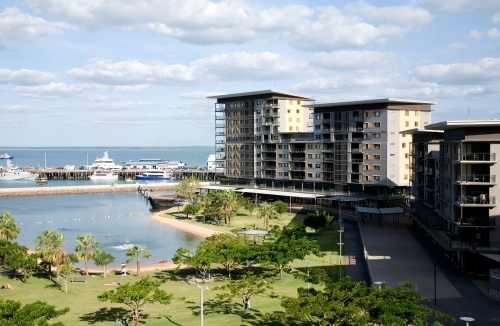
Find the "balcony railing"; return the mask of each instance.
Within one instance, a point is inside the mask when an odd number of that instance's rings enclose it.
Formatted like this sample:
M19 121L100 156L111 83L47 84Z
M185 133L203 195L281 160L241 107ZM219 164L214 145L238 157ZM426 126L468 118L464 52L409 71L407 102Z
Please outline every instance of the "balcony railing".
M225 134L225 132L216 132L215 135L218 136L224 136Z
M294 170L303 171L305 170L305 167L301 166L297 167L292 166L291 165L290 170Z
M362 142L363 140L363 138L361 137L353 137L352 140L352 142Z
M215 119L218 120L224 120L225 118L225 116L221 115L223 116L216 116Z
M268 157L264 156L263 158L262 156L262 160L269 161L276 161L276 157Z
M455 181L463 183L496 183L496 176L494 175L480 174L463 174L465 175L457 176Z
M225 128L225 124L216 124L216 128Z
M216 144L224 144L225 142L225 140L216 140Z
M290 179L295 180L305 180L305 176L296 176L292 175L291 174Z
M471 161L476 162L481 161L488 162L492 162L496 161L496 153L466 153L461 155L461 161Z
M225 108L223 107L216 107L215 110L215 112L224 112L225 110Z
M305 158L290 158L291 161L300 162L304 162L305 160Z
M455 200L455 201L461 205L479 205L496 206L496 196L480 195L478 196L457 196Z
M320 140L321 139L307 138L295 138L294 141L299 142L315 142Z
M277 103L264 103L263 106L263 108L279 108L279 104Z

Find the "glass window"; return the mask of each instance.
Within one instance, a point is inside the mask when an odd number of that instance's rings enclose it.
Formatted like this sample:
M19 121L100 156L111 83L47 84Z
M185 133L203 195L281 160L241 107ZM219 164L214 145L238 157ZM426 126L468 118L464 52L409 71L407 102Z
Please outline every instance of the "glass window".
M288 167L290 165L287 163L283 163L284 168L285 167Z
M374 170L380 170L381 169L380 165L374 165L373 168L374 166Z
M289 122L292 122L292 118L289 118Z
M289 109L288 108L287 113L291 113L291 110Z
M321 158L321 154L315 154L315 158Z
M315 125L315 129L318 130L322 129L321 128L321 125Z
M282 149L282 145L280 143L278 146L278 149Z
M379 117L380 115L380 111L375 111L374 114L375 117Z
M316 163L315 167L318 168L322 167L321 166L321 164L320 163Z
M288 176L290 174L287 172L283 172L284 176Z
M314 174L310 173L307 173L307 177L312 178L312 175Z
M405 121L405 126L408 127L409 127L409 121Z
M307 164L308 169L309 168L312 168L314 166L311 164Z
M296 131L299 131L299 127L297 125L296 127Z
M374 125L374 127L379 128L381 126L380 122L375 122Z
M316 178L320 178L321 177L321 173L316 173Z
M310 149L314 148L313 147L313 145L311 144L307 144L307 148Z
M418 127L420 125L418 124L420 123L416 122L414 123L415 127Z
M312 154L307 154L308 156L308 158L312 159Z
M257 106L258 105L261 105L261 101L256 101Z
M298 109L297 108L296 113L300 113L300 109Z
M288 149L288 144L286 144L284 145L283 146L284 149Z
M380 176L373 176L374 181L380 181Z
M380 133L374 133L374 138L380 138Z
M320 146L322 145L318 144L315 144L315 148L318 149L322 148Z
M318 120L322 119L321 118L321 115L315 115L315 119Z
M297 122L300 122L300 118L297 118Z
M405 116L409 116L409 110L406 110L405 112Z

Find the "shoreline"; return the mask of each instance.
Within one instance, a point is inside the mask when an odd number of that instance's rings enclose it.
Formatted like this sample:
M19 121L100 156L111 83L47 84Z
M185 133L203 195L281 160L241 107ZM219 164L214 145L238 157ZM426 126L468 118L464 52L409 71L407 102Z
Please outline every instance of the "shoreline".
M206 238L214 234L221 233L223 232L206 227L192 224L178 219L174 219L161 216L164 212L157 212L149 217L150 220L157 223L199 236ZM170 260L164 263L153 263L141 264L141 273L146 272L162 271L175 269L178 266ZM121 271L121 266L108 266L106 270L107 278L117 276L121 277L121 275L117 275L116 273ZM127 271L132 277L137 271L136 264L133 260L127 267ZM88 270L90 274L103 274L103 267L89 267ZM77 271L83 272L85 268L81 267L82 268L76 268Z

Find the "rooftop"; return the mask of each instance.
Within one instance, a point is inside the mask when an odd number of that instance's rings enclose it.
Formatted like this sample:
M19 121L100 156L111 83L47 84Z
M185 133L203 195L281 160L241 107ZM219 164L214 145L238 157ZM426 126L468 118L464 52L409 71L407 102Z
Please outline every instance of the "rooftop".
M304 105L304 107L317 108L325 107L348 106L360 105L369 104L374 104L385 103L389 104L410 105L434 105L438 102L420 101L403 99L389 98L384 99L380 99L364 100L358 101L340 102L328 103L316 104Z
M446 130L459 128L474 127L500 127L500 119L495 119L491 120L464 120L448 121L444 121L432 124L426 125L425 129L433 131L438 130Z
M250 96L261 95L272 95L280 97L285 97L289 98L291 97L299 99L308 100L313 100L312 98L306 97L299 95L283 92L274 90L263 90L261 91L247 92L241 93L237 93L221 95L211 96L210 96L206 98L216 99L233 98Z

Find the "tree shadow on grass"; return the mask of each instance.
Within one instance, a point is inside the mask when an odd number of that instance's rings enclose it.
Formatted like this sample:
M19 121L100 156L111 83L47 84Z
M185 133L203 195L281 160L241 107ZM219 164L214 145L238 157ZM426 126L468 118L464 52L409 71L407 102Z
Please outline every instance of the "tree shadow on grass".
M215 314L231 314L238 315L247 322L253 321L255 325L262 324L262 321L259 321L262 314L257 310L249 308L245 317L242 304L235 303L234 301L228 298L223 300L208 300L204 302L204 315ZM200 304L189 300L187 308L192 310L193 315L198 316L200 315Z
M108 308L104 307L94 312L91 312L79 317L80 320L89 324L92 324L109 321L113 321L114 323L116 317L123 318L131 318L131 312L125 308L117 307ZM145 314L141 314L140 319L147 319L149 315ZM132 323L130 322L127 324L132 325ZM139 324L143 321L139 320Z

